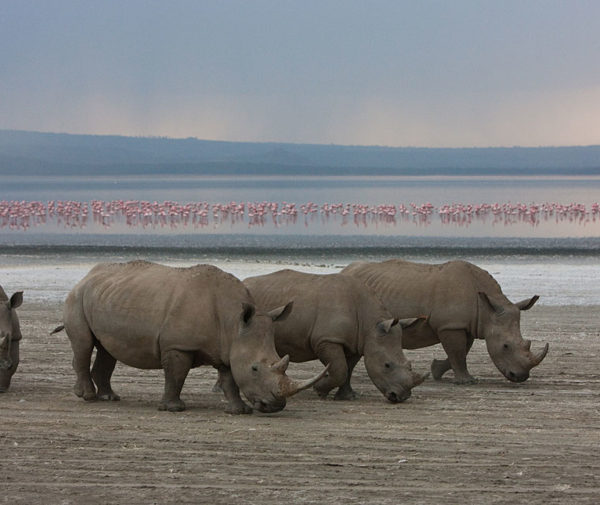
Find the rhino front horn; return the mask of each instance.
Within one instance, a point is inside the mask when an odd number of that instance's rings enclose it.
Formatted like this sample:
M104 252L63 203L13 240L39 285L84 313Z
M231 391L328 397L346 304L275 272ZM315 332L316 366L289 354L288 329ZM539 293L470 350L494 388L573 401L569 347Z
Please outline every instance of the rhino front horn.
M550 344L546 343L544 348L538 355L533 357L531 361L532 365L532 367L534 367L540 364L541 362L545 357L549 349L549 345Z
M284 376L284 382L282 382L282 396L287 397L293 396L295 394L314 385L318 381L325 376L328 370L330 365L328 364L321 372L312 378L302 381L296 381Z

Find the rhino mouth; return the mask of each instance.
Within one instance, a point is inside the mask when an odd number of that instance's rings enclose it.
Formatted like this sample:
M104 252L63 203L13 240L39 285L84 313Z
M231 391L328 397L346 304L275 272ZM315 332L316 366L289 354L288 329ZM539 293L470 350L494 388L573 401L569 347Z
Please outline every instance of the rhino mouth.
M411 395L411 391L409 390L407 391L397 392L391 391L393 392L388 392L386 395L387 400L392 403L399 403L403 402L408 399Z
M520 373L520 374L509 371L506 375L506 376L511 382L515 382L518 383L526 381L529 377L529 373L528 372Z
M280 399L274 399L269 401L261 400L255 400L253 403L253 408L258 411L264 413L271 413L278 412L284 409L286 405L286 398Z

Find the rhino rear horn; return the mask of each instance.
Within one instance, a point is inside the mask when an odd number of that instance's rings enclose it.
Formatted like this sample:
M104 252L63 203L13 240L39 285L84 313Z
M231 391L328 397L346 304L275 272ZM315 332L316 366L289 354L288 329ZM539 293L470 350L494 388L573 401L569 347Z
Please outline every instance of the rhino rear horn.
M289 355L286 354L286 355L277 362L270 366L273 370L282 374L286 371L289 365L289 361L290 361Z
M413 386L411 387L416 387L422 383L429 377L430 373L431 372L427 372L427 373L421 375L415 374L413 374L414 379Z

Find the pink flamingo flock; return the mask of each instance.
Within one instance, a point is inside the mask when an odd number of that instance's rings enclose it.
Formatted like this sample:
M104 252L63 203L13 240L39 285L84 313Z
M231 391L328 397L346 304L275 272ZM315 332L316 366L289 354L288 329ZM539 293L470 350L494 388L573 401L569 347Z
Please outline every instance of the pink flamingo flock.
M535 226L543 221L568 222L581 225L591 222L600 221L600 203L594 203L589 206L579 203L562 204L554 202L540 203L491 203L471 204L459 203L445 204L437 207L429 202L424 203L367 205L358 203L318 203L310 202L299 205L287 202L242 202L216 203L202 202L180 203L172 201L154 202L135 200L118 200L108 201L94 200L90 202L72 201L49 201L45 203L37 201L0 201L0 227L12 230L27 230L34 227L54 225L65 228L86 228L91 223L106 228L123 223L129 227L140 227L150 229L162 227L181 228L201 228L226 224L244 223L249 227L271 225L278 227L295 224L300 220L306 226L315 221L327 222L332 221L344 226L353 223L356 227L385 223L395 225L399 223L411 223L427 226L437 218L442 225L468 226L475 221L506 225L525 223Z

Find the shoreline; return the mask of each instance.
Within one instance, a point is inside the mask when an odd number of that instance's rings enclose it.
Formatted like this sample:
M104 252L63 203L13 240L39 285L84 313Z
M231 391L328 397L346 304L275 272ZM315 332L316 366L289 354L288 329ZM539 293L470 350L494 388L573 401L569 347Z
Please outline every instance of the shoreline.
M248 256L232 257L226 254L207 254L199 257L192 252L169 254L158 251L147 254L130 250L84 253L77 250L72 252L58 251L53 254L0 254L0 283L7 292L24 291L25 303L34 302L63 300L76 283L96 264L102 262L120 262L143 259L174 266L183 267L201 263L212 264L234 275L242 280L251 276L262 275L286 268L318 274L336 273L355 260L378 261L388 258L384 255L344 255L338 254L334 256L319 254L303 257L293 254L263 258ZM600 284L596 281L600 276L600 262L594 257L495 256L467 257L463 258L486 270L498 281L504 293L510 300L515 301L539 295L538 306L592 306L600 304ZM453 259L446 257L404 257L409 260L430 263L440 263Z

